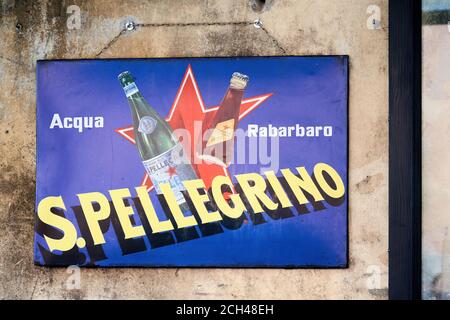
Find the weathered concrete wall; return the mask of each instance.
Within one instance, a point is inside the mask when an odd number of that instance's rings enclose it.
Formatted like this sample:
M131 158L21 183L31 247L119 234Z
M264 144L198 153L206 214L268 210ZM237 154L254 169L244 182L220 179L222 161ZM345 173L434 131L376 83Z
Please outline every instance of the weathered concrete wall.
M180 299L231 298L277 298L298 299L329 298L387 298L387 179L388 175L387 130L387 0L311 0L307 1L281 0L265 1L270 6L261 12L254 11L249 0L222 1L214 0L109 1L105 0L35 1L1 0L0 53L0 155L0 298L176 298ZM350 268L341 270L177 269L81 269L81 289L68 290L65 284L68 276L67 269L35 267L32 262L33 223L35 176L35 68L37 59L203 56L278 55L348 54L350 58L350 181L349 188L350 210ZM68 30L66 8L73 4L80 6L82 18L81 29ZM381 29L371 31L367 26L367 6L375 4L381 8ZM128 17L139 23L174 23L170 26L143 26L129 32L121 32ZM259 17L264 22L264 30L249 25L221 24L225 22L253 21ZM183 26L178 23L207 22L208 26Z
M450 50L450 35L447 25L424 25L422 31L422 70L423 74L422 109L422 163L423 167L422 188L423 195L422 204L422 243L423 297L429 299L450 299L450 219L448 208L450 201L450 171L447 166L450 161L450 107L450 63L448 59Z

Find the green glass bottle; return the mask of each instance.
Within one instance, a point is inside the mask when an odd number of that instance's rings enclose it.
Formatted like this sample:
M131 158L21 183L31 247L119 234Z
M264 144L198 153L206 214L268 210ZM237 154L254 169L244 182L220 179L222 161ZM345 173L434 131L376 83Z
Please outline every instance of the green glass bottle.
M179 205L183 212L189 211L188 205L181 191L185 190L184 186L182 182L188 180L198 179L194 169L183 154L183 147L176 137L171 127L145 100L136 85L133 77L130 72L126 71L117 76L123 88L129 103L132 115L135 139L136 144L143 162L143 164L158 194L162 193L159 187L160 183L170 183L172 189Z

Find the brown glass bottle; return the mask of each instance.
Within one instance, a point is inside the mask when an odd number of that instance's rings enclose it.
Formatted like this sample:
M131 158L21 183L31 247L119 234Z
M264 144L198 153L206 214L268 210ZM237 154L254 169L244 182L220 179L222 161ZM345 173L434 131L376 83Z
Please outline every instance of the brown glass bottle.
M235 132L239 118L241 101L246 87L250 77L235 71L232 75L228 89L216 114L208 121L203 124L204 134L201 141L202 149L200 153L198 153L198 157L209 163L214 163L225 167L229 165L233 158L234 152L234 148Z

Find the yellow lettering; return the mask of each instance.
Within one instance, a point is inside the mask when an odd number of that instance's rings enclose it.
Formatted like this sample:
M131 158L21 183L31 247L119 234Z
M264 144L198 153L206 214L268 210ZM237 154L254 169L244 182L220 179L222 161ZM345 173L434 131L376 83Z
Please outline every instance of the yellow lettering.
M230 199L233 204L233 207L230 206L223 196L222 191L222 185L228 185L232 190L233 186L229 177L223 176L217 176L213 179L212 186L212 193L214 200L218 207L221 212L230 218L237 219L242 215L245 210L245 206L238 194L231 194Z
M293 205L292 204L283 188L282 187L278 179L273 171L266 171L264 173L267 178L268 181L276 195L283 209L284 208L290 207Z
M44 237L45 241L46 241L51 252L55 250L67 251L73 248L76 243L77 237L77 232L75 226L67 219L51 212L51 208L57 207L66 210L66 208L61 196L51 196L45 198L41 200L38 206L38 210L37 214L40 220L44 223L51 226L61 230L64 234L61 239L55 239L48 237L45 234Z
M210 201L208 194L200 194L197 189L204 189L206 188L202 179L196 179L196 180L184 181L183 183L188 193L202 222L203 223L207 223L214 222L222 220L222 218L218 211L209 212L204 204L206 202Z
M273 202L265 193L266 188L266 184L263 177L258 174L253 173L246 174L236 175L236 179L237 179L255 214L256 213L260 213L264 211L259 202L260 201L270 210L275 210L278 206L278 204ZM250 181L254 182L253 186L250 185Z
M334 168L327 164L323 163L317 163L314 168L314 176L316 180L321 188L326 194L332 198L337 199L342 197L345 193L345 187L343 182L341 178ZM333 188L328 184L323 175L323 172L326 172L331 177L335 184L337 188Z
M99 225L99 221L104 220L108 218L110 214L110 208L108 199L102 193L96 192L80 194L77 195L80 201L81 206L84 214L91 234L95 245L104 244L105 240L103 234ZM94 211L93 204L94 202L98 203L100 207L98 211Z
M145 235L144 227L140 226L133 226L131 222L130 218L134 213L132 206L126 206L124 202L124 198L132 197L128 188L124 188L122 189L110 190L109 192L116 212L120 223L124 232L125 239L136 238Z
M305 204L309 202L304 194L302 190L307 192L312 195L316 202L324 200L320 192L310 176L304 167L296 167L300 177L298 177L292 173L289 169L282 169L281 171L293 193L300 204Z
M174 194L171 188L169 183L159 184L159 186L164 196L170 210L174 218L178 228L188 227L197 225L197 223L194 216L184 216L177 202Z
M163 232L173 230L174 228L170 220L160 221L156 213L153 205L148 194L146 186L136 187L136 191L141 203L144 211L153 233Z

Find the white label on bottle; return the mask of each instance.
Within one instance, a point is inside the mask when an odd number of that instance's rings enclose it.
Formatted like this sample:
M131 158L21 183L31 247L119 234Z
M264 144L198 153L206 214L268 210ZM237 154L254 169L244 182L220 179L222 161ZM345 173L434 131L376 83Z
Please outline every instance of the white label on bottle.
M135 83L133 82L124 87L124 90L127 97L129 97L135 93L139 91Z
M146 134L151 134L155 129L157 125L157 121L153 118L149 116L144 116L144 117L140 119L139 124L138 131L143 133Z
M176 161L182 149L182 145L179 144L158 156L142 162L158 194L162 193L159 185L163 183L169 183L179 205L186 202L182 193L185 189L182 181L197 179L197 177L191 165L185 162Z
M228 120L227 120L217 124L207 142L206 147L227 141L233 138L234 130L234 119L230 119Z

